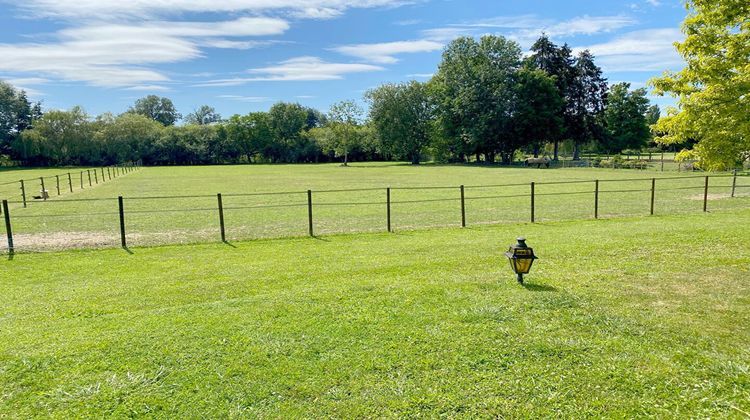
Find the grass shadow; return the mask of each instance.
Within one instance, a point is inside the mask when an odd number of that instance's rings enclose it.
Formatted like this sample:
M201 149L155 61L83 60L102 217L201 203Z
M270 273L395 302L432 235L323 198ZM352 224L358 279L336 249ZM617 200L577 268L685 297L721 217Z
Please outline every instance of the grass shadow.
M224 240L226 241L222 241L222 243L232 248L233 248L237 249L236 248L238 247L228 241Z
M552 286L540 284L528 283L523 283L522 286L527 290L535 292L556 292L559 290L558 289Z
M129 247L125 246L121 248L126 251L128 254L133 255L134 255L134 253Z

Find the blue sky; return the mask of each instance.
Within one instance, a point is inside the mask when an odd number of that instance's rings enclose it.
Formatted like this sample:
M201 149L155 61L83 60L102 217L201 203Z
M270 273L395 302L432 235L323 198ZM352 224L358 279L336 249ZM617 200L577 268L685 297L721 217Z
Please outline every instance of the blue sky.
M566 42L576 49L591 49L610 82L629 81L637 88L666 69L678 70L683 64L671 45L682 37L678 27L687 13L679 0L588 1L424 0L37 0L14 1L0 0L0 78L24 89L48 108L67 108L80 104L92 115L108 111L120 113L141 96L155 94L171 97L183 115L203 104L212 105L224 116L269 108L276 101L294 101L326 111L333 102L345 99L361 100L364 91L384 83L428 79L438 65L443 46L459 35L501 34L517 41L525 51L544 30L557 44ZM668 98L651 98L662 107L673 102Z

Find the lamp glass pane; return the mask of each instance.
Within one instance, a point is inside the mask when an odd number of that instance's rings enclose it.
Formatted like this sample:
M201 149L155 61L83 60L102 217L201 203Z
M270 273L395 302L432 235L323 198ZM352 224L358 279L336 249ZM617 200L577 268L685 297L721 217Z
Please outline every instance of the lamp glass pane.
M515 259L516 265L516 272L520 274L528 274L530 270L531 266L533 262L533 259L529 258L517 258L519 259Z

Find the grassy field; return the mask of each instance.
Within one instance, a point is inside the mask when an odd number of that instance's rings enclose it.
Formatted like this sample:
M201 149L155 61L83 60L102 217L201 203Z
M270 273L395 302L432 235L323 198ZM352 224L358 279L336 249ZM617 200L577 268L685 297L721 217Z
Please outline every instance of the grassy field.
M20 255L0 263L0 417L41 417L275 417L580 417L741 418L750 412L750 240L750 209L717 213L482 227L260 241L133 249L133 255L117 249ZM525 235L540 257L524 287L517 284L501 252L519 235Z
M386 228L386 187L391 187L392 228L399 231L438 226L456 226L461 224L460 185L466 185L466 218L469 225L524 222L530 219L530 182L536 182L535 212L537 221L579 220L592 218L594 214L594 179L600 179L599 215L603 218L645 215L650 213L651 178L663 174L646 171L579 168L547 169L467 165L413 165L373 163L341 167L337 165L263 165L144 168L108 182L57 197L45 202L33 201L24 209L16 198L11 198L11 211L17 250L38 250L72 247L119 246L118 194L124 196L128 241L131 246L215 241L219 239L217 193L222 193L228 239L232 241L259 238L305 236L308 230L307 189L313 190L315 233L321 235L352 232L383 232ZM702 211L704 181L701 174L673 173L657 181L655 214L689 213ZM732 177L711 178L709 210L716 211L750 207L750 177L738 177L737 198L730 198ZM254 195L265 192L275 193L271 195Z

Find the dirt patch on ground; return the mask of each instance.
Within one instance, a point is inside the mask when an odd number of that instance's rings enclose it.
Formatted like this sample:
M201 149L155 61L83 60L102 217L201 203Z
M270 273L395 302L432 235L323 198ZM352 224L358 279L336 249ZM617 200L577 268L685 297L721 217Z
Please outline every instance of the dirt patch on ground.
M707 200L719 200L724 199L731 198L731 194L727 193L719 194L713 194L709 193L707 198L709 199ZM700 201L704 201L704 197L703 193L698 195L694 195L689 197L690 200Z
M115 248L121 246L121 240L118 232L49 232L51 233L14 234L14 246L16 251L26 251L37 252L79 249ZM201 230L177 230L149 233L126 233L126 238L128 246L142 246L207 242L214 240L219 241L220 239L217 229L205 229ZM0 251L7 251L7 242L0 243Z
M50 233L26 234L14 234L14 245L17 251L49 251L80 248L94 248L113 247L119 245L119 239L105 232L54 232Z

